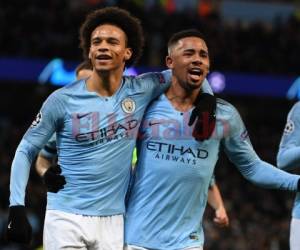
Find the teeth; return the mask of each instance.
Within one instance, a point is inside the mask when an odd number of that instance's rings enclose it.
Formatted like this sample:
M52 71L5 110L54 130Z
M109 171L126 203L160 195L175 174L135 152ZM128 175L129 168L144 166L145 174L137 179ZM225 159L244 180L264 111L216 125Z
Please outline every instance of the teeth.
M192 74L201 75L202 74L202 70L200 69L192 69L188 72Z

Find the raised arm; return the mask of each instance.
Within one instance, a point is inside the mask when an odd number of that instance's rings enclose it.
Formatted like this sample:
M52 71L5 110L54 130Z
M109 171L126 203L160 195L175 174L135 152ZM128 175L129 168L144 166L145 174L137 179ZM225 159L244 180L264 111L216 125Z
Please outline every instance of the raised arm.
M231 106L231 114L228 120L229 126L229 131L228 135L224 138L223 143L226 153L230 160L235 164L238 169L246 179L257 185L261 186L265 188L270 188L294 191L297 191L298 189L299 176L287 173L260 159L257 155L252 146L246 129L240 116L235 108Z

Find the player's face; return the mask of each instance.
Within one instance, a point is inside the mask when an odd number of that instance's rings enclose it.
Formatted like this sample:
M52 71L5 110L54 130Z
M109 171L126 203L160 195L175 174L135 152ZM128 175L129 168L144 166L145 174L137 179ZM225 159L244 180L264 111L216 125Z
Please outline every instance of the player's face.
M184 89L196 89L200 88L209 71L210 66L210 62L209 58L208 49L204 40L200 38L196 37L187 37L181 39L174 45L170 49L169 55L167 56L166 61L167 66L171 69L174 77Z
M116 26L108 24L104 24L99 26L92 32L91 37L91 44L89 54L89 59L91 60L93 68L97 71L112 71L118 69L123 69L125 65L126 60L130 59L132 53L131 49L126 47L126 35L121 29Z

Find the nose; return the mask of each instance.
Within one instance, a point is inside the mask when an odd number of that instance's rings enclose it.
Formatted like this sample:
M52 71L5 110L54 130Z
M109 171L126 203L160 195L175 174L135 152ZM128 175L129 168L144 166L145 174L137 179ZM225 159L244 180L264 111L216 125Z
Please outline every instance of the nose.
M201 65L203 63L202 60L201 56L197 54L195 56L194 54L193 61L192 63L197 65Z
M98 51L103 52L108 50L108 46L107 42L103 41L99 44L98 49Z

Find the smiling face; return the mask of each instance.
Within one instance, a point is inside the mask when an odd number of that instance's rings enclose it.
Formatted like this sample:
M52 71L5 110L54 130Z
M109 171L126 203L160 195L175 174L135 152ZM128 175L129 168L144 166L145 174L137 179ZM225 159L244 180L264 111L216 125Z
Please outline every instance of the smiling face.
M208 50L207 46L204 40L198 37L186 37L181 39L180 39L174 44L169 47L169 54L166 58L166 62L167 66L171 69L175 80L177 80L181 87L187 90L191 90L200 88L209 71L210 65Z
M131 49L126 47L126 42L127 40L126 35L121 29L116 26L109 24L104 24L99 26L92 32L91 37L91 42L89 54L89 58L91 62L94 69L99 72L119 70L123 71L125 66L125 62L131 57L132 53Z

